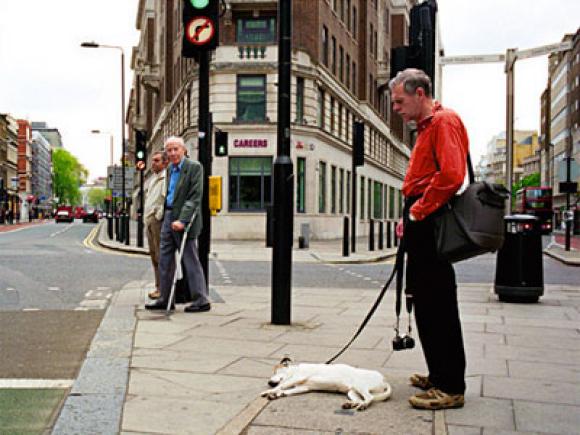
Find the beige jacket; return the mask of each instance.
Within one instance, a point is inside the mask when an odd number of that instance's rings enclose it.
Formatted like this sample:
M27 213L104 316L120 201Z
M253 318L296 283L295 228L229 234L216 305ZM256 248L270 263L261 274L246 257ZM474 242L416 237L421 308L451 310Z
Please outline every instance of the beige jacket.
M146 223L154 219L158 221L163 220L164 207L166 195L166 171L163 170L156 174L154 172L145 190L144 219Z

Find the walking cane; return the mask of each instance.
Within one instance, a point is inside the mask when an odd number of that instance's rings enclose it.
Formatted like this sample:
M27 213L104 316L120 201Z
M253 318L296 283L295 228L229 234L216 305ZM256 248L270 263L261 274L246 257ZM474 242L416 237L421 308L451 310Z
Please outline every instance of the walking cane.
M182 235L181 246L177 253L175 261L176 261L176 265L170 293L167 306L166 312L166 316L170 316L171 308L175 294L176 283L179 277L183 276L181 268L181 262L186 241L187 241L187 235L192 225L196 215L194 211L189 222L185 228Z

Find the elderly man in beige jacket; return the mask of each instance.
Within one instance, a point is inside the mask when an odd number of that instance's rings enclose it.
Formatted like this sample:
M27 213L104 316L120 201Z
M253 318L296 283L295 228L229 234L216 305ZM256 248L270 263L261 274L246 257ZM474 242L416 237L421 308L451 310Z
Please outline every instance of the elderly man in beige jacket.
M159 264L160 248L160 238L161 230L164 214L164 207L166 192L166 173L165 169L168 162L167 154L163 151L155 151L151 160L151 168L153 173L147 186L145 193L144 218L146 226L148 240L149 250L155 275L155 283L156 289L148 294L151 299L158 299L160 296Z

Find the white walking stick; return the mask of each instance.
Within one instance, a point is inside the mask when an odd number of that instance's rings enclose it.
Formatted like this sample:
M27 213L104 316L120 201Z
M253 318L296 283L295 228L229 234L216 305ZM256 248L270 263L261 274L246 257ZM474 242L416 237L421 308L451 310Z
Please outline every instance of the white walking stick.
M170 314L172 305L175 294L176 284L178 279L180 279L183 275L181 262L186 241L187 241L187 235L192 225L196 215L195 211L183 232L180 249L176 253L175 259L176 263L175 271L173 279L170 293L167 305L166 314L168 317Z

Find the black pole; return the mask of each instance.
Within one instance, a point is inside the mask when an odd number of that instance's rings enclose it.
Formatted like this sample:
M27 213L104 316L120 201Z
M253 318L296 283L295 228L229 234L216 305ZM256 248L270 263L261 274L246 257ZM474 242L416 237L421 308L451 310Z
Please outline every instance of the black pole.
M343 239L342 250L342 254L345 258L349 256L349 220L348 216L344 216L343 219Z
M212 173L211 150L211 116L209 110L209 63L210 53L207 51L201 51L199 55L199 99L198 136L199 140L198 155L198 159L203 169L203 189L201 209L202 217L202 231L199 237L199 248L198 252L199 258L204 274L206 285L209 283L209 273L208 262L210 249L211 219L209 207L209 177Z
M391 224L391 221L387 220L386 225L386 245L387 249L390 249L392 246Z
M369 219L369 251L374 251L375 249L375 242L374 219Z
M113 227L112 208L113 210L112 202L113 198L111 193L111 199L107 201L107 217L106 215L107 223L107 231L109 239L112 240L113 238Z
M354 150L354 146L353 144L352 167L352 190L351 219L351 252L354 253L356 252L356 223L357 201L357 174L355 162Z
M383 237L384 227L384 223L381 219L381 221L379 221L378 240L378 248L379 250L383 250Z
M570 252L571 240L571 225L572 221L568 219L568 215L570 212L570 193L568 188L566 195L565 232L565 250ZM571 183L571 161L572 159L569 154L566 158L566 181L568 185Z
M291 274L293 227L293 166L290 156L290 126L291 92L291 46L292 0L278 1L279 31L278 102L277 155L274 164L274 236L272 270L272 295L271 320L273 324L291 324Z
M144 243L143 233L144 231L143 212L144 214L144 179L143 174L144 170L139 170L139 176L140 180L139 181L140 186L139 187L139 205L137 213L138 222L137 235L137 247L143 247Z
M125 127L125 89L124 52L121 48L121 83L122 111L121 115L122 121L121 123L122 127L121 141L122 145L122 208L122 215L123 231L124 241L127 246L130 242L129 229L129 217L126 205L127 204L125 182L126 178L125 174L126 168L126 154Z

